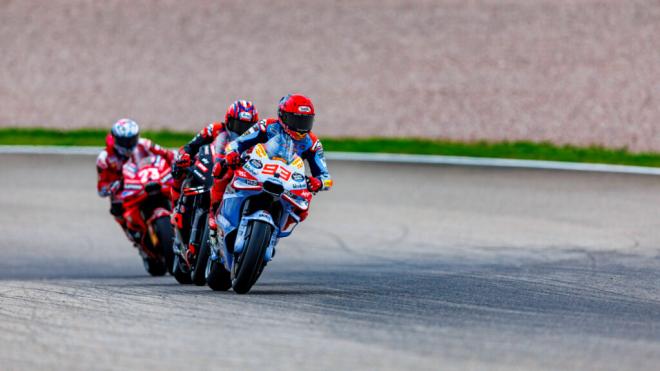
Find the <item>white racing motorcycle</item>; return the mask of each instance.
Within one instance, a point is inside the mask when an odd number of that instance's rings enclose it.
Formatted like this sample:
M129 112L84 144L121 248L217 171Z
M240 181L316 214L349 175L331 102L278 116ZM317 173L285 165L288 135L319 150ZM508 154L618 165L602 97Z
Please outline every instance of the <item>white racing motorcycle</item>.
M205 274L207 283L211 289L224 291L231 288L238 294L247 293L257 281L266 265L274 257L277 244L280 238L289 236L300 221L298 213L308 210L312 195L307 188L304 160L294 152L292 142L277 137L266 143L257 145L248 153L242 157L243 165L235 170L233 180L227 188L217 218L220 238L212 239L210 252Z

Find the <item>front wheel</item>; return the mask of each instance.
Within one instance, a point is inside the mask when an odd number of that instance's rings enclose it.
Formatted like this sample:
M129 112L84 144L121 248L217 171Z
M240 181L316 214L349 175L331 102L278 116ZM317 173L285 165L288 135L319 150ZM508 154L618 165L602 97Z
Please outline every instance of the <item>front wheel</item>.
M210 254L209 232L210 232L208 224L206 224L203 232L199 250L195 263L190 274L193 283L198 286L202 286L206 284L205 274L207 262Z
M232 274L232 287L235 292L239 294L243 294L247 293L258 279L264 265L264 256L270 241L272 230L270 224L261 221L255 220L252 224L243 252L237 258Z
M226 270L223 264L219 261L212 260L210 255L207 260L206 271L206 281L208 285L212 290L217 291L226 291L230 289L232 285L230 274L230 272Z
M188 284L192 283L189 271L184 268L185 263L181 261L181 258L179 254L174 255L173 270L172 274L175 278L178 283L183 284Z
M167 268L165 264L161 259L143 258L143 262L144 266L148 273L152 276L164 276L167 272Z
M173 227L168 216L163 216L155 220L154 223L155 232L157 236L161 251L165 260L165 264L170 274L173 274L173 269L174 255L173 246L174 234Z

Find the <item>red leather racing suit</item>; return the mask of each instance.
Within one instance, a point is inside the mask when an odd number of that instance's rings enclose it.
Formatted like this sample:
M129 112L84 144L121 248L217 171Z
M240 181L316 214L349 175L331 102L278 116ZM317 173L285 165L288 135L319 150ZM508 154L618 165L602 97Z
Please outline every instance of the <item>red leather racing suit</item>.
M212 162L217 163L219 159L223 158L225 154L225 148L228 143L238 137L237 134L227 129L224 123L220 122L213 122L204 128L189 142L180 148L180 152L184 152L189 154L191 158L194 158L201 146L213 143L214 158ZM222 179L214 178L210 199L211 209L211 214L213 213L221 201L226 187L231 179L233 172L228 168L228 173ZM182 182L185 178L183 175L175 178L172 190L172 202L176 203L180 196ZM214 171L219 171L219 168L214 167ZM177 220L174 224L178 224Z
M112 135L108 134L106 138L106 147L97 157L96 165L98 174L97 189L99 196L104 197L110 197L111 203L111 207L110 211L122 228L126 229L127 227L132 230L142 230L146 228L138 210L136 208L124 210L122 203L121 194L123 187L123 180L122 169L124 164L131 162L136 164L143 158L154 155L164 156L171 165L174 157L174 152L163 148L149 140L144 138L140 138L136 147L129 157L120 156L114 149L114 141Z

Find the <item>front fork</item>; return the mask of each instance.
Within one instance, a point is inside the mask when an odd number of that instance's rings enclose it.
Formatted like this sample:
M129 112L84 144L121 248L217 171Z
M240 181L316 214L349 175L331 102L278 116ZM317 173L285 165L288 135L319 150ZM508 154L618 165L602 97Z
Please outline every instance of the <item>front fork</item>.
M232 253L230 252L224 238L215 238L215 243L212 239L210 260L214 261L218 261L225 266L226 269L231 272L234 262L234 257L242 253L251 230L250 223L257 220L265 222L271 225L273 229L269 243L265 253L264 260L267 264L275 255L275 247L278 241L279 229L269 213L263 210L259 210L251 214L242 217L238 227Z

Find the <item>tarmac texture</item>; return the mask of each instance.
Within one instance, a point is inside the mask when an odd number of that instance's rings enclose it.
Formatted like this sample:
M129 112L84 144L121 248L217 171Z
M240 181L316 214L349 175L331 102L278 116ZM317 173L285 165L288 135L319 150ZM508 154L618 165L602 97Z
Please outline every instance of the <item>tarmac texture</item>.
M660 234L658 213L660 177L441 166L392 165L357 162L329 162L337 187L314 198L310 218L280 244L278 254L249 295L214 292L205 287L181 286L171 277L152 278L146 274L137 255L107 212L108 202L97 197L93 156L1 155L0 160L0 292L0 363L2 370L49 369L88 370L160 369L164 370L259 369L372 369L387 370L508 369L657 370L660 361Z

